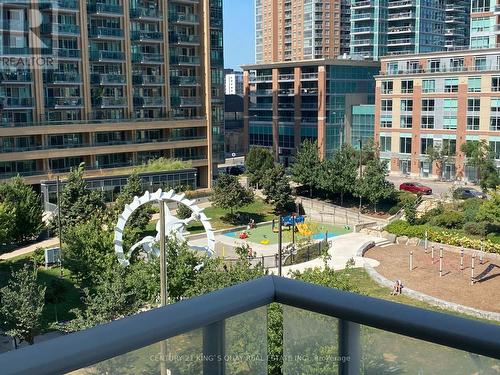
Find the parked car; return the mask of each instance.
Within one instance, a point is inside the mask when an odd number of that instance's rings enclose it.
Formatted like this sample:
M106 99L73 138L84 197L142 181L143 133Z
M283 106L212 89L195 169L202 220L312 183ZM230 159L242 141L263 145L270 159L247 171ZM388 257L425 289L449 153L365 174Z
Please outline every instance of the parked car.
M410 192L416 194L420 194L431 195L432 193L432 189L419 183L411 182L407 182L400 185L400 190L402 190Z
M462 188L458 188L454 191L453 195L455 199L465 199L476 198L485 199L488 197L484 193L472 188L460 187Z

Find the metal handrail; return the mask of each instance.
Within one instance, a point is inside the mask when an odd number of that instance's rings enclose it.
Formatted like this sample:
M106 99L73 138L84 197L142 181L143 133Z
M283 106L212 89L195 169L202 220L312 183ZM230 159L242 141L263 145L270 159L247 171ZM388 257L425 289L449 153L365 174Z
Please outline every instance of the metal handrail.
M231 317L275 302L321 314L338 318L345 322L352 322L477 354L500 359L500 330L499 326L351 293L294 280L272 276L268 276L231 287L89 329L0 355L0 366L3 375L28 374L50 375L69 372L89 366L159 342L166 339L225 320Z

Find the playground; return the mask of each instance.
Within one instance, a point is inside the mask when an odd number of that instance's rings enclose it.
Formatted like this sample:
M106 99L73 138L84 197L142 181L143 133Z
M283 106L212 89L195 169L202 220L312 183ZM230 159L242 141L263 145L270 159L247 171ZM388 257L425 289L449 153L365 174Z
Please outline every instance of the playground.
M285 217L283 221L282 232L283 243L291 243L295 238L295 242L307 239L314 240L321 240L327 237L330 238L353 232L351 228L310 221L299 216L294 220L289 217ZM226 233L225 236L248 241L252 243L264 245L274 245L278 243L278 221L277 219L272 223L260 226L253 226L249 225L245 230L234 231ZM295 223L295 232L293 230Z
M430 247L426 253L423 247L400 245L391 245L382 247L375 247L366 252L364 256L379 261L380 265L375 269L378 273L390 280L402 280L404 287L447 301L482 310L493 312L500 312L500 264L496 261L486 258L481 262L479 255L474 258L474 282L471 286L472 264L472 255L465 253L463 257L463 266L461 266L461 253L443 250L443 257L440 261L440 249L435 248L433 261ZM410 272L410 255L412 251L412 269ZM442 262L442 268L440 277L440 262Z

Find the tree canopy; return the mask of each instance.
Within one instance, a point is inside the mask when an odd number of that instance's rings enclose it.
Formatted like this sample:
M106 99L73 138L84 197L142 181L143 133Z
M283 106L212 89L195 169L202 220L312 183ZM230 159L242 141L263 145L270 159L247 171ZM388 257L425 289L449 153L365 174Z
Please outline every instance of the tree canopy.
M278 164L268 171L263 183L263 191L266 196L266 202L271 203L274 207L276 213L283 213L286 209L291 207L294 203L292 192L292 190L288 176L286 176L284 167Z
M486 140L479 141L468 141L461 145L461 150L467 158L466 164L476 168L479 182L480 185L483 190L494 189L500 184L500 178L491 149Z
M24 267L12 273L7 285L0 290L0 326L10 337L19 342L26 342L33 346L35 336L39 333L42 325L41 318L44 305L45 294L46 288L37 283L37 272L33 265L26 263Z
M377 205L381 200L389 198L394 193L394 185L386 180L388 173L388 168L387 161L378 159L375 159L368 162L364 171L363 172L361 180L358 180L357 185L356 194L368 200L372 204L374 205L375 211Z
M252 186L261 185L266 176L267 172L274 167L274 159L270 151L265 148L252 146L249 151L245 158L246 173L247 172Z
M241 208L253 202L254 196L252 190L243 187L239 182L238 177L227 174L221 174L217 180L216 184L213 190L212 201L215 206L224 209L229 209L232 217L236 208Z
M296 156L295 162L291 169L293 180L302 185L308 187L311 197L313 188L313 187L317 185L319 181L320 160L317 142L312 142L306 138L302 144Z
M425 150L426 158L429 163L435 163L440 173L440 177L441 181L444 177L445 167L446 164L453 162L454 153L452 153L449 144L445 144L441 146L429 147Z
M492 192L490 199L481 204L478 211L476 215L476 221L482 221L491 223L500 224L500 188L497 188L496 191Z
M5 216L6 220L0 220L0 243L21 243L38 237L44 227L43 218L43 209L40 196L29 185L25 184L22 178L18 176L8 181L0 184L0 217Z

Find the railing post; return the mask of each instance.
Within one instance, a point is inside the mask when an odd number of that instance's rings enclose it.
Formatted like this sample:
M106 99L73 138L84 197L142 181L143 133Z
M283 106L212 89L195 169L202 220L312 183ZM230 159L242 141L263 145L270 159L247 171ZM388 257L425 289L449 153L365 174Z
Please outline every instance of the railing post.
M359 324L344 320L339 320L338 341L339 339L339 355L340 359L339 364L339 375L356 375L360 373L361 367L361 354L360 331L360 326Z
M203 328L203 375L225 375L225 321L219 321Z

